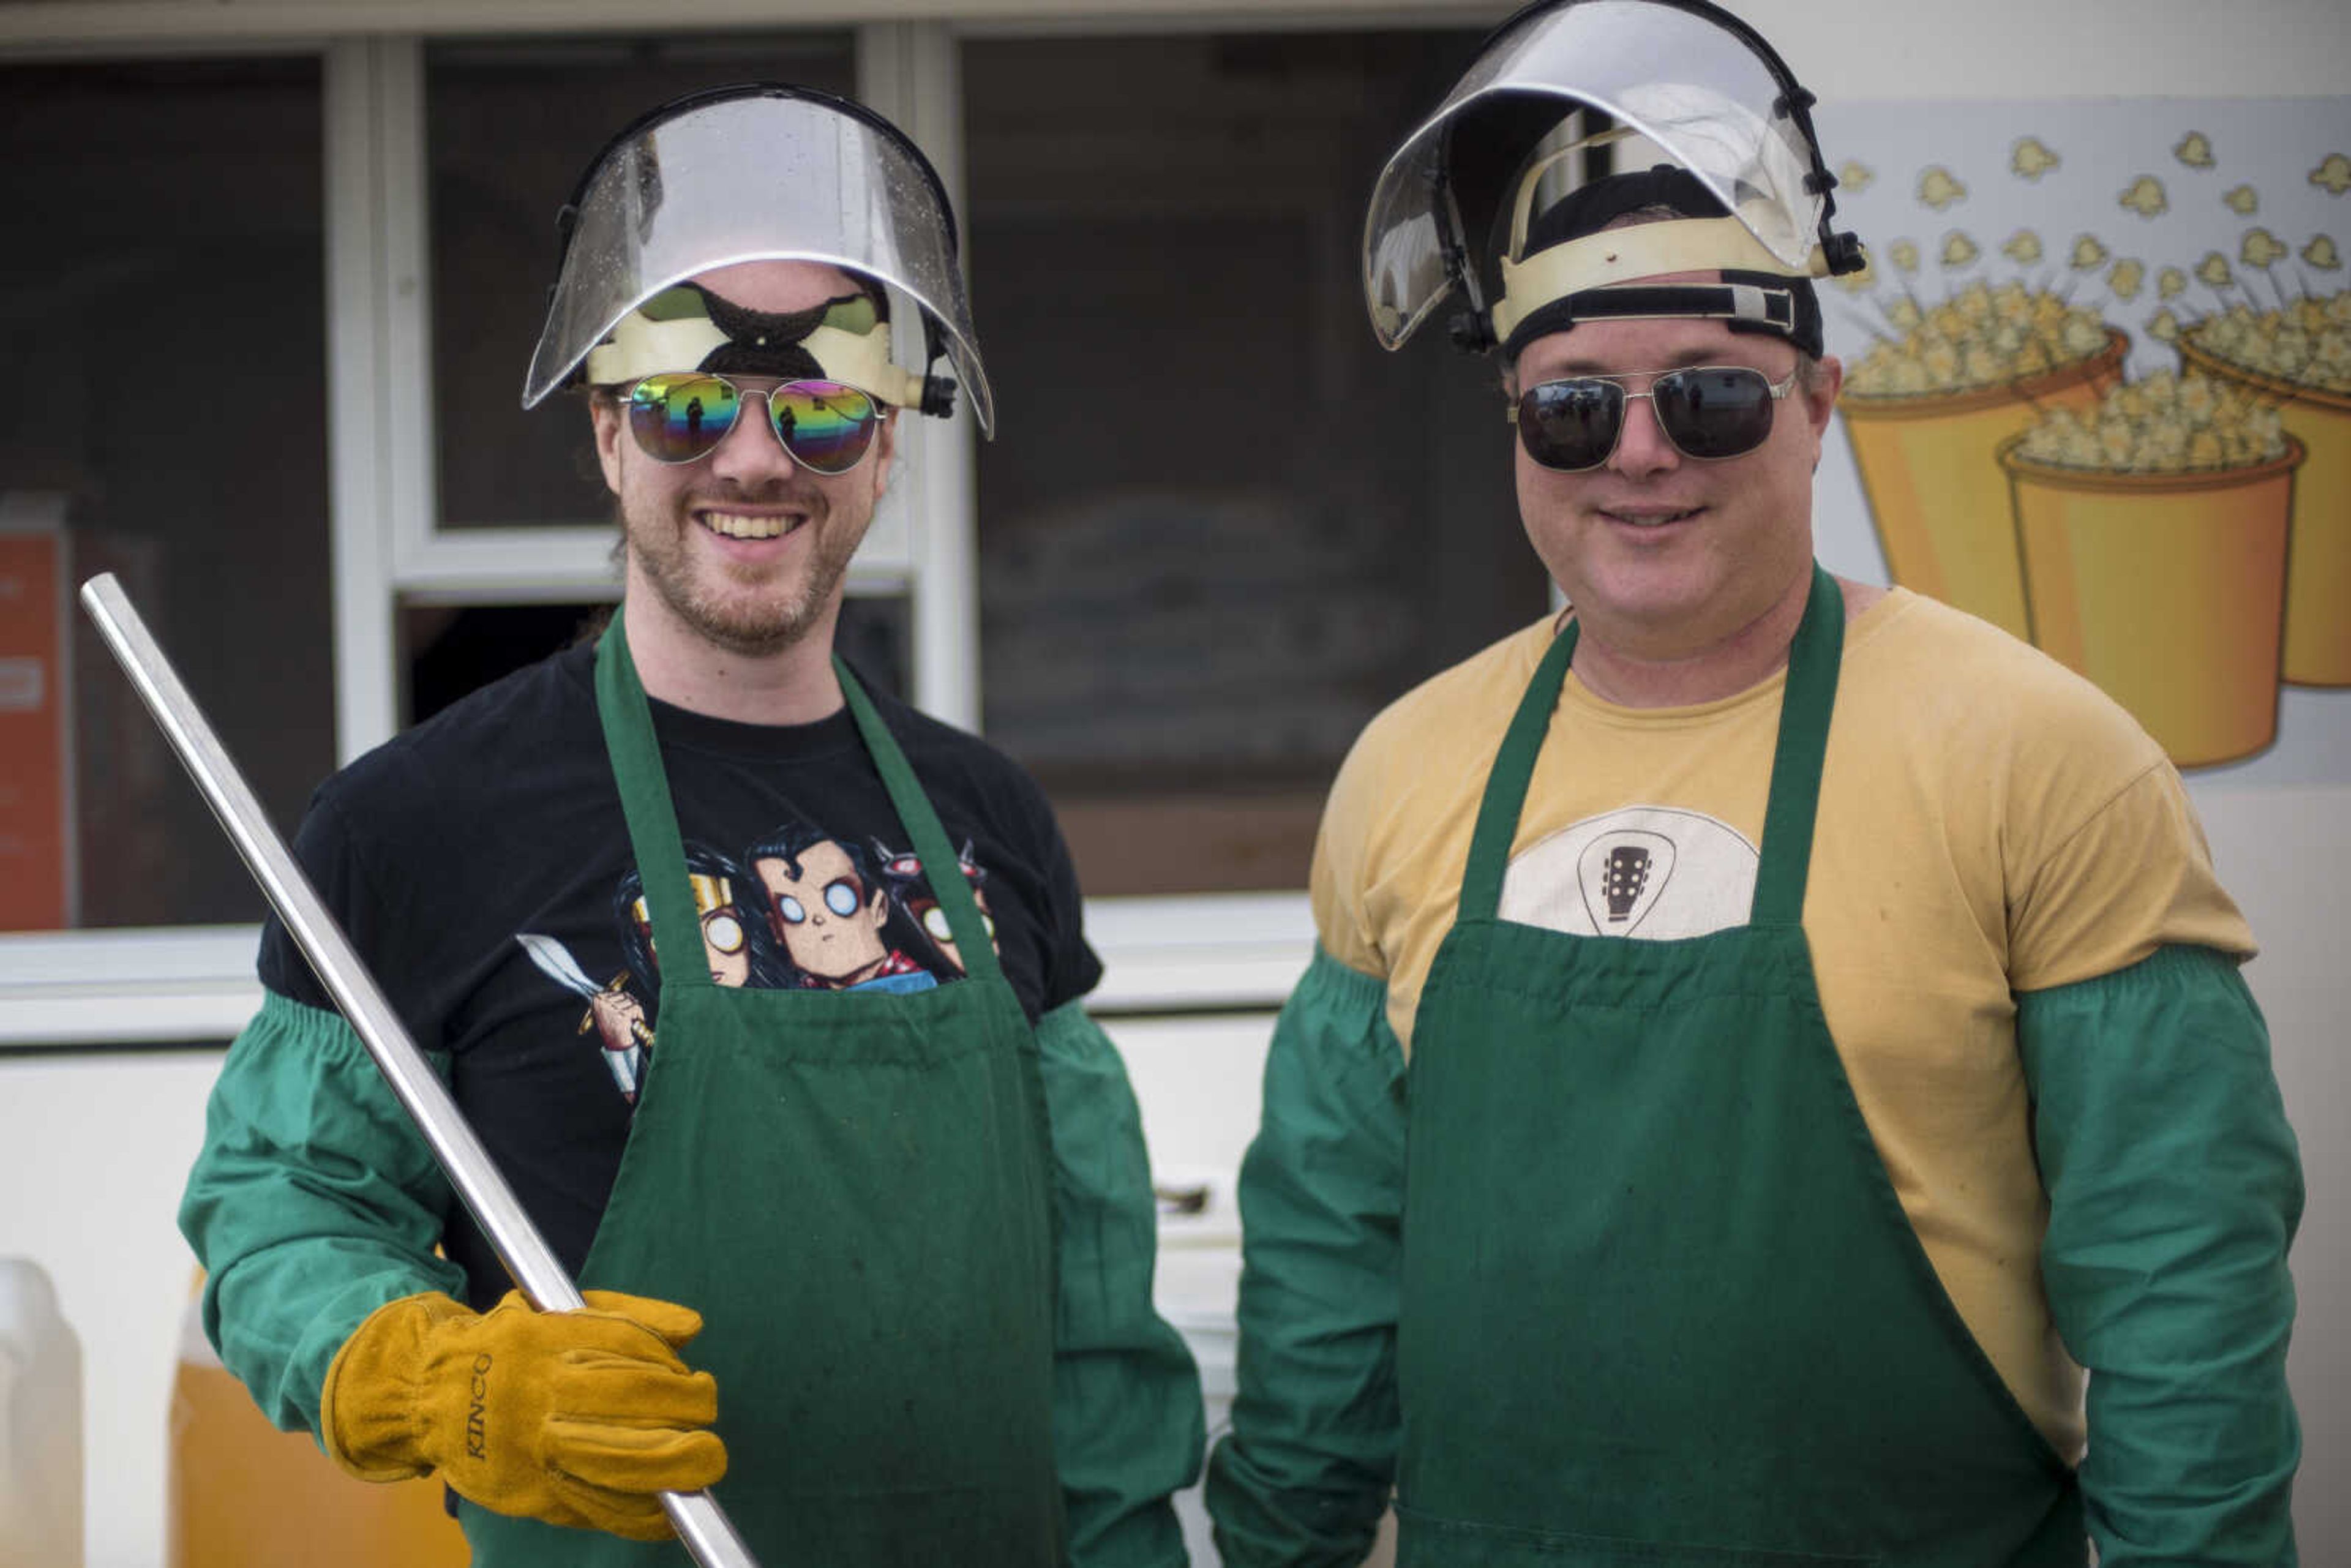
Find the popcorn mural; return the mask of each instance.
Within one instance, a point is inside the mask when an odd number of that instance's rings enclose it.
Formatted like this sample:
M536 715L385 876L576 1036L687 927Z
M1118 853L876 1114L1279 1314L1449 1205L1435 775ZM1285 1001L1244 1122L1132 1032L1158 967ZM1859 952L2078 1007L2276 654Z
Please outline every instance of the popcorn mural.
M2282 690L2351 690L2351 305L2341 246L2351 226L2351 99L2277 105L2053 105L1957 106L1939 120L1910 111L1916 158L1851 161L1841 169L1840 212L1869 244L1871 267L1826 296L1831 343L1848 371L1839 412L1874 534L1892 581L1950 601L2036 643L2123 701L2183 768L2258 757L2278 741ZM1842 116L1831 134L1848 147L1875 144Z

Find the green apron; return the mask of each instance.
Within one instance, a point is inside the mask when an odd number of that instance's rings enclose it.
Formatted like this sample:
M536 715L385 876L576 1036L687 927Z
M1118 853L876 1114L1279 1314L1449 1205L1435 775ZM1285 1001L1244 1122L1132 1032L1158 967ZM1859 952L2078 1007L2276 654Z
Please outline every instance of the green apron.
M1843 600L1818 568L1788 673L1750 925L1667 942L1571 936L1496 918L1510 845L1577 636L1572 624L1546 653L1501 747L1480 808L1455 925L1439 950L1417 1012L1412 1058L1398 1371L1404 1425L1399 1476L1400 1568L1548 1568L1636 1563L1647 1568L1864 1563L2080 1568L2088 1555L2074 1477L2016 1404L1943 1291L1883 1168L1825 1027L1802 921L1818 790L1843 643Z
M1050 1568L1065 1560L1061 1495L1050 1439L1054 1295L1048 1129L1037 1045L944 833L904 756L846 667L836 666L855 722L949 919L968 977L912 993L729 988L712 983L649 709L617 618L598 649L597 700L660 955L691 955L662 966L658 1038L615 1185L579 1282L676 1301L702 1312L708 1326L682 1354L716 1378L729 1469L716 1495L764 1568ZM477 1568L678 1568L691 1558L675 1541L651 1544L495 1515L468 1504L460 1511Z

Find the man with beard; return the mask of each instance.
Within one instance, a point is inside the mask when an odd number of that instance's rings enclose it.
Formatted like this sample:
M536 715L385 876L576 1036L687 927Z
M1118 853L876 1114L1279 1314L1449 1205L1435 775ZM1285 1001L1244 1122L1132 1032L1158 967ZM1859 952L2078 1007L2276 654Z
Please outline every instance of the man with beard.
M993 415L962 296L951 215L935 172L899 131L853 103L765 83L678 99L626 129L597 157L564 210L565 256L524 401L580 387L622 530L622 604L603 632L463 700L327 781L298 837L298 853L590 1304L544 1315L524 1304L282 928L264 932L264 1007L229 1053L181 1219L207 1271L204 1322L223 1359L280 1426L308 1427L344 1469L368 1479L440 1476L482 1568L679 1563L659 1494L725 1484L728 1516L766 1563L1165 1566L1186 1559L1168 1497L1196 1475L1204 1434L1196 1377L1181 1341L1150 1306L1155 1218L1136 1107L1115 1051L1081 1009L1098 975L1068 853L1040 791L991 747L864 687L832 649L846 568L890 483L903 413L950 411L949 358L984 429ZM923 988L809 989L780 967L662 960L750 939L726 875L688 860L685 843L754 843L778 821L806 821L834 843L911 840L971 971L942 962ZM632 1095L614 1081L580 999L629 963L611 915L624 888L659 977L643 1021L659 1041ZM968 842L991 868L992 946L950 842ZM920 327L920 369L896 362L892 324Z

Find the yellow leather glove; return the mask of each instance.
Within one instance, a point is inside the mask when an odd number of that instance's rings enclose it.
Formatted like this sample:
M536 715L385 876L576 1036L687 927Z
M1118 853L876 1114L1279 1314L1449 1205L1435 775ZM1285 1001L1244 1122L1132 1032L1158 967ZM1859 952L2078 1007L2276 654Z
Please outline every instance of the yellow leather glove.
M715 1379L688 1370L676 1354L703 1327L699 1313L668 1302L611 1291L588 1291L585 1311L541 1313L513 1291L486 1314L474 1312L444 1293L431 1291L387 1303L366 1319L337 1354L323 1385L320 1428L327 1452L347 1471L367 1480L396 1480L434 1473L459 1494L494 1511L651 1542L674 1533L654 1494L707 1488L726 1471L725 1447L709 1427L717 1416Z

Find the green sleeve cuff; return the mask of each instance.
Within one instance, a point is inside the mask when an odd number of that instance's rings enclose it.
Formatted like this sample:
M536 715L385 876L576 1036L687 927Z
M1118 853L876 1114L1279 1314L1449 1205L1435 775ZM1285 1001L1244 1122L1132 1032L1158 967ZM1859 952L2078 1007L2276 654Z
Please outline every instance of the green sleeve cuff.
M1238 1187L1245 1240L1233 1431L1212 1454L1207 1496L1219 1549L1229 1568L1353 1568L1370 1550L1393 1483L1400 1419L1394 1377L1405 1123L1404 1056L1385 1018L1385 985L1320 950L1283 1010L1269 1052L1259 1130L1244 1162Z
M316 1430L320 1394L332 1358L359 1323L386 1301L427 1290L463 1292L463 1270L434 1253L453 1199L445 1179L357 1036L340 1016L266 991L261 1009L233 1044L207 1106L205 1140L187 1182L179 1214L180 1227L206 1272L201 1306L204 1330L224 1362L280 1428Z
M1053 1153L1058 1268L1054 1430L1057 1458L1068 1515L1072 1568L1163 1568L1186 1560L1181 1531L1169 1498L1197 1478L1206 1437L1200 1385L1189 1349L1153 1307L1156 1210L1137 1103L1115 1046L1074 1000L1045 1015L1037 1029Z
M2207 948L2171 946L2115 974L2019 998L2019 1040L2035 1109L2035 1142L2052 1208L2042 1263L2053 1315L2068 1349L2088 1371L2089 1446L2080 1478L2103 1568L2175 1563L2291 1565L2296 1559L2289 1501L2301 1441L2283 1366L2295 1304L2286 1256L2304 1203L2297 1149L2273 1071L2265 1024L2232 959Z

